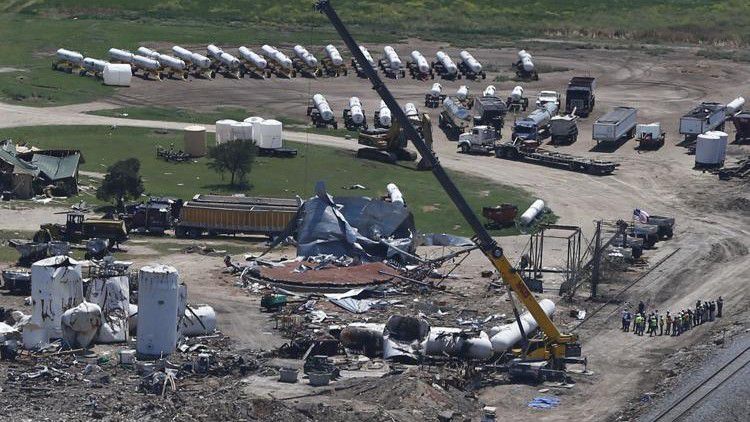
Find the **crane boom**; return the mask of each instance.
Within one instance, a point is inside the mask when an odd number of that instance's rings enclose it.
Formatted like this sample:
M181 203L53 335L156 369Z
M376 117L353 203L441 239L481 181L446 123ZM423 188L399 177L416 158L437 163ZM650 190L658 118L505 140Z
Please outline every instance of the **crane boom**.
M440 163L436 155L426 144L417 130L410 124L407 116L360 49L358 45L333 8L329 0L316 0L315 9L326 15L339 34L356 61L361 67L375 90L388 107L402 128L408 140L412 142L422 157L431 165L431 169L437 180L473 230L479 247L502 277L503 282L516 294L537 322L545 337L547 357L556 361L563 360L568 356L580 356L580 346L577 342L577 335L562 334L543 310L519 274L505 257L501 248L485 228Z

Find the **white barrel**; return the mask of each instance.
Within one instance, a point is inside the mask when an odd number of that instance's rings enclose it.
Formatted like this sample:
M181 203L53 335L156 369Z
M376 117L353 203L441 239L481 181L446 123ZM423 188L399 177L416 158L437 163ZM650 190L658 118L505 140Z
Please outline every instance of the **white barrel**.
M80 64L83 62L84 58L82 54L78 52L60 48L56 52L56 59L67 61L76 64Z
M215 132L216 144L218 145L231 140L232 130L231 125L237 121L229 119L223 119L215 122Z
M727 114L734 114L742 110L745 103L745 99L742 97L738 97L726 105L727 110Z
M496 353L506 352L521 340L522 336L516 321L512 323L491 328L489 334L491 337L492 350ZM538 324L532 315L528 311L519 316L525 333L528 336L534 332L537 328ZM548 299L543 299L538 302L545 314L551 316L555 310L555 303Z
M483 96L488 97L492 97L496 95L496 87L493 85L488 85L483 92Z
M162 54L160 54L157 59L162 66L167 67L176 70L184 70L186 66L184 61L175 57L170 56Z
M266 57L269 58L273 59L275 54L279 51L277 49L271 46L266 44L261 47L261 54Z
M406 103L404 107L404 111L408 118L409 117L418 116L418 112L417 108L414 103L408 102L410 103Z
M244 122L235 122L230 125L231 131L230 140L252 140L252 135L253 125L250 123L242 121Z
M525 58L531 59L532 58L531 54L527 52L528 51L522 49L517 53L518 55L518 60L521 61Z
M461 85L458 89L456 93L457 98L461 100L465 100L468 96L468 87L465 85Z
M441 95L442 91L442 85L439 83L433 83L433 84L429 92L432 96L437 96Z
M213 44L209 44L207 47L207 51L209 56L213 57L214 59L219 60L221 55L223 52L223 50Z
M132 64L139 68L147 70L157 70L161 67L159 62L150 58L138 55L134 55Z
M137 54L153 59L158 60L158 56L161 54L158 52L143 46L140 46L136 51Z
M437 60L442 64L446 72L451 75L457 73L457 67L450 57L442 51L437 51L436 56Z
M445 327L431 327L425 346L425 354L432 356L453 356L481 360L489 360L494 354L492 343L487 333L482 331L475 335L471 336L463 334L461 328Z
M318 64L318 60L306 49L300 45L296 45L293 50L296 56L305 63L308 67L316 67Z
M246 47L242 46L239 49L239 54L247 61L256 67L260 69L264 69L267 65L267 61L262 57Z
M389 127L392 121L392 117L391 112L385 103L385 102L381 100L379 111L379 121L382 126Z
M83 63L83 67L87 70L100 73L104 71L104 67L109 63L103 60L92 58L84 58Z
M524 212L520 218L520 222L524 225L530 224L536 217L542 213L545 207L544 200L538 199L533 202L531 206Z
M261 122L253 128L254 132L259 125L260 128L258 144L259 147L269 149L277 149L282 147L283 128L283 124L279 121L273 119L269 119Z
M478 73L482 71L482 66L468 51L464 50L460 52L461 59L466 66L470 68L473 72Z
M139 355L150 356L159 356L168 355L174 352L177 343L180 306L180 288L178 271L173 267L165 265L144 266L140 270L138 280L138 316L136 349Z
M530 57L524 57L521 61L524 70L528 72L532 72L534 70L535 66Z
M402 66L402 62L395 50L390 46L384 46L384 54L389 66L393 70L399 70Z
M322 94L315 94L313 97L313 102L316 108L319 112L324 121L328 121L332 120L334 116L331 108L329 104L325 98Z
M176 45L172 47L172 51L175 56L185 61L192 61L192 57L193 53L190 51L184 48L177 45Z
M55 256L38 261L33 264L31 270L31 295L33 308L30 322L46 330L49 338L53 339L62 337L61 323L63 313L83 302L83 281L80 262L66 256Z
M239 67L240 63L239 59L229 53L223 52L222 53L219 57L219 59L222 63L228 67L233 69Z
M132 75L131 65L125 64L107 63L102 74L104 84L111 86L130 86Z
M108 50L109 57L113 59L121 62L128 63L132 63L134 55L128 51L114 48Z
M399 188L393 183L389 183L386 187L390 198L392 203L402 204L403 206L404 202L403 196Z
M419 52L419 51L415 50L411 52L411 57L413 61L417 66L420 72L425 73L429 72L430 68L429 64L426 58Z
M519 101L523 96L524 89L520 86L515 86L511 92L511 99L515 101Z
M343 59L336 47L330 44L325 47L326 54L334 65L339 66L343 64Z
M376 63L375 62L369 51L365 47L360 45L359 48L360 50L363 54L368 62L373 66L375 66Z
M273 59L277 62L283 67L290 70L293 68L292 61L290 58L283 53L277 50L273 57Z
M211 65L211 61L209 58L198 53L193 53L191 56L191 60L194 65L200 68L201 68L205 69L210 67Z
M726 158L726 150L728 145L728 141L729 137L727 133L722 131L709 131L705 134L710 135L717 136L721 141L719 145L716 149L716 153L719 162L724 162Z
M364 114L361 103L360 99L357 97L351 97L349 101L350 114L352 120L355 124L359 124L363 123L364 119Z
M188 337L195 336L208 335L213 333L216 331L217 323L217 319L215 311L210 305L204 305L192 306L188 305L185 311L185 313L180 324L180 334Z

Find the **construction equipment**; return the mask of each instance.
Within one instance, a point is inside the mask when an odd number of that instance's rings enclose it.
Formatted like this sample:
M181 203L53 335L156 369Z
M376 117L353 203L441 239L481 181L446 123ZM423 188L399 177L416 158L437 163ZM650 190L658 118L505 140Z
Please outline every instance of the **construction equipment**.
M425 106L429 108L437 108L445 100L446 96L445 94L442 94L442 85L436 82L432 86L430 90L425 94Z
M439 126L444 132L449 140L453 141L457 141L461 133L466 132L471 126L473 122L473 116L470 110L463 105L456 99L452 97L446 97L443 102L443 110L439 116Z
M518 53L518 60L512 64L512 68L516 70L516 75L519 79L528 80L538 80L539 78L536 68L533 62L532 57L526 50L520 50Z
M514 140L498 145L495 151L495 157L518 161L522 161L566 170L575 171L595 175L607 175L612 173L620 165L610 161L598 160L550 151L540 148L536 141L528 142L516 137Z
M615 109L596 120L593 125L592 138L596 141L598 146L602 142L612 144L616 144L624 140L628 140L634 137L637 123L637 109L630 107L616 107Z
M334 114L328 102L322 94L315 94L312 99L310 104L307 109L307 115L310 116L312 123L316 128L325 128L330 126L334 129L338 129L338 124L334 117Z
M361 130L358 137L358 144L365 146L357 151L356 157L393 164L399 161L416 161L416 153L407 149L408 141L404 134L399 121L390 122L390 127L386 129L381 128ZM419 113L417 115L413 115L408 118L410 127L415 127L418 132L420 132L431 146L432 140L432 131L430 117L425 113ZM420 163L419 169L426 164Z
M487 154L494 153L499 137L498 131L494 127L481 125L483 126L474 126L470 132L460 134L458 140L457 148L464 154L472 153Z
M536 108L542 108L546 104L551 102L555 104L558 110L560 109L561 95L556 91L540 91L535 102Z
M593 111L595 104L595 97L594 92L596 85L595 78L591 77L571 77L566 91L565 114L573 114L574 109L576 115L585 118Z
M549 130L551 118L557 114L557 105L553 102L548 102L542 108L538 108L533 111L526 117L514 121L512 136L513 140L519 139L525 142L533 141L538 145L542 140L549 136Z
M702 102L680 118L679 123L679 133L684 136L685 145L688 145L696 141L697 136L708 131L715 130L723 131L724 125L727 115L726 105L716 102Z
M84 214L79 212L72 212L67 214L65 225L59 224L45 224L40 226L40 230L34 235L34 241L40 243L55 241L64 241L74 243L78 243L84 240L95 238L103 238L109 240L110 245L119 244L127 239L127 231L125 222L121 220L101 219L95 218L89 219L85 219Z
M639 145L639 149L644 150L652 150L661 148L665 142L665 132L661 130L661 126L659 122L648 124L637 124L635 138Z
M475 80L480 79L486 79L486 74L483 69L481 64L467 51L464 50L460 52L461 61L458 65L459 71L468 79Z
M586 359L581 356L581 347L576 334L562 334L537 301L519 274L504 254L503 250L491 236L443 168L434 153L425 142L417 129L411 125L409 119L374 69L367 63L356 43L332 7L329 0L318 0L315 7L327 16L341 36L351 52L362 66L376 91L396 116L396 120L404 129L405 137L413 143L422 157L429 161L433 174L464 217L474 232L477 244L501 276L503 281L509 288L508 292L514 292L535 319L543 334L525 342L526 347L518 353L524 358L511 364L514 366L523 367L533 365L533 362L546 362L542 367L553 369L564 369L567 363L586 363ZM516 320L523 334L520 317L516 309Z
M575 113L575 107L572 113L562 116L553 116L550 121L550 125L549 132L550 130L551 143L554 145L568 145L576 142L578 134L577 122L578 117Z
M407 63L407 67L412 78L414 79L421 80L434 79L435 76L431 66L425 57L418 51L415 50L410 53L410 59Z
M520 86L517 86L511 91L511 95L507 98L506 105L509 111L518 113L518 112L527 110L529 101L528 98L523 96L524 89Z

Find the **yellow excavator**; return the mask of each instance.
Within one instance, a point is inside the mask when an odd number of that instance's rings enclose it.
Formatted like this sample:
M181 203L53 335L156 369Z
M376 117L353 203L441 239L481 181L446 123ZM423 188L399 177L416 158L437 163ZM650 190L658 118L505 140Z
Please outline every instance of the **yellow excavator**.
M408 139L405 135L400 122L396 119L389 128L378 128L360 131L358 138L358 144L364 146L357 151L357 158L373 160L393 164L399 161L415 161L417 156L415 152L407 149ZM418 113L407 118L410 127L414 128L423 138L431 150L432 144L432 125L428 113ZM429 169L428 163L423 157L418 164L418 169Z
M475 233L474 239L478 246L501 276L513 304L516 321L524 338L527 337L513 299L514 293L538 323L541 335L524 341L524 347L516 349L514 359L509 360L507 368L512 376L522 376L526 374L539 378L539 374L544 370L558 372L563 371L568 363L573 363L586 365L586 359L581 354L581 347L577 335L562 333L544 311L516 269L511 264L505 255L503 250L491 236L441 165L437 157L423 138L423 134L410 122L408 117L363 54L358 45L340 19L328 0L317 0L315 8L327 16L371 82L374 90L378 93L395 118L395 122L399 122L404 139L400 145L403 149L405 140L410 140L431 169L436 178Z

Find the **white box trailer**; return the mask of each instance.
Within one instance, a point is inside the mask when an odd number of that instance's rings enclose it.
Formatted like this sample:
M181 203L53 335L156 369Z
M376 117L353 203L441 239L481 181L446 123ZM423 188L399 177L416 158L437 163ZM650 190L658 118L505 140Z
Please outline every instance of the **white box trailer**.
M615 109L596 120L593 125L592 137L598 144L601 142L614 143L626 139L631 139L635 134L635 130L637 122L637 109L630 107L616 107Z
M722 130L726 117L726 105L715 102L703 102L681 117L679 123L679 133L685 136L685 141L692 141L696 139L698 135L715 129Z

